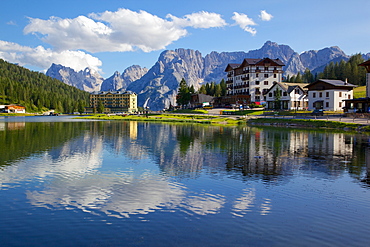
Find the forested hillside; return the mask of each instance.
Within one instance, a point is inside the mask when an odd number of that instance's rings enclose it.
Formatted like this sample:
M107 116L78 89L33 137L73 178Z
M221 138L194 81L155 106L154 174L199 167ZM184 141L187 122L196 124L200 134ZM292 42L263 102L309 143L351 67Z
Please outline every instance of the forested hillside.
M291 77L288 76L286 81L296 83L310 83L315 81L318 79L333 79L345 81L347 79L349 83L356 85L362 86L366 84L366 71L364 67L358 65L364 62L364 58L361 54L357 54L350 57L348 61L342 60L339 62L331 62L326 65L321 73L313 75L307 67L305 71L302 75L298 72L298 74Z
M76 111L82 107L87 106L88 102L89 93L68 85L56 79L49 77L42 73L34 72L17 65L9 63L1 59L0 60L0 104L17 104L25 106L27 112L36 112L49 109L54 109L58 112L69 113Z

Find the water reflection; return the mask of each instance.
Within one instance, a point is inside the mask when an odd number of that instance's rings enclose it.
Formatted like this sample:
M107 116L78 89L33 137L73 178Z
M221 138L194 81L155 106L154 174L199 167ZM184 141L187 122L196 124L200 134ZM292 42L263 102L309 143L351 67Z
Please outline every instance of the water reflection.
M107 215L120 218L139 214L143 215L162 209L175 209L194 215L207 215L218 214L224 208L230 208L230 214L240 218L253 211L265 216L272 212L274 199L259 195L255 188L248 187L230 194L225 193L222 188L207 188L203 183L201 189L189 186L185 181L189 178L196 179L205 173L215 179L229 177L244 181L259 180L271 185L282 185L298 174L312 174L321 179L335 179L345 172L365 184L369 184L370 160L366 137L341 133L310 132L242 127L238 128L208 127L193 125L169 125L129 122L90 122L64 123L3 123L4 131L0 132L1 148L0 178L2 189L7 189L19 186L26 181L38 184L27 189L27 198L33 206L51 208L77 209L94 214L103 213Z

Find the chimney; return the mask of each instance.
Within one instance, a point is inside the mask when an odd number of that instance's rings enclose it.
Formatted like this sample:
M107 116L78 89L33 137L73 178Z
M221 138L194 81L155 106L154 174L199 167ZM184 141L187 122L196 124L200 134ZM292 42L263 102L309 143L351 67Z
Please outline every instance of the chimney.
M347 85L348 83L348 79L346 77L344 85Z

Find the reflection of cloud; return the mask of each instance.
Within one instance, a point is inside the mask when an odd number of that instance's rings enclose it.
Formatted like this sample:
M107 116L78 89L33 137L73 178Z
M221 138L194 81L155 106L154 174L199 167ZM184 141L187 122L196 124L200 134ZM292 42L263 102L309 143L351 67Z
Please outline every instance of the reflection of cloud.
M185 193L182 187L174 183L170 183L158 175L147 173L139 175L135 175L131 172L124 173L102 174L91 175L80 179L57 181L50 186L46 191L40 192L38 191L28 192L27 196L33 205L43 207L58 207L61 205L66 208L73 207L78 208L86 212L91 212L95 209L105 213L110 216L119 217L128 217L133 214L147 214L165 206L169 207L179 204Z
M265 198L264 201L264 203L262 203L260 208L261 208L260 214L262 215L266 215L270 213L271 209L271 199Z
M97 138L89 140L83 140L83 145L77 141L75 142L66 142L56 155L54 150L45 153L39 157L32 157L26 160L21 160L5 168L0 174L0 186L7 184L15 184L19 181L31 180L35 178L42 179L48 176L59 176L68 179L76 177L81 177L92 172L101 166L102 141ZM74 145L79 145L79 148L73 148Z
M240 198L237 198L235 203L234 205L233 212L232 214L236 216L242 216L242 214L246 214L251 207L253 207L255 199L256 199L255 190L256 189L247 189Z
M200 215L215 214L219 212L226 200L225 199L223 195L215 195L207 193L203 193L203 194L196 196L189 196L186 200L186 205L182 205L188 210L196 214Z

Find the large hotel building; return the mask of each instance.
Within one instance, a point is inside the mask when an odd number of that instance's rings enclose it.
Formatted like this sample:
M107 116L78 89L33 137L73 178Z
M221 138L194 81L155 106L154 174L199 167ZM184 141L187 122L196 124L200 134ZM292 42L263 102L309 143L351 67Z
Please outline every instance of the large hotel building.
M97 91L99 92L94 92L90 94L90 107L87 111L93 111L94 107L96 110L101 102L104 106L106 112L115 113L128 112L130 113L138 111L137 104L137 94L131 92L123 91Z
M274 82L282 82L283 67L285 64L281 60L277 59L263 58L265 59L244 59L241 64L228 64L225 70L227 73L227 96L239 99L247 103L254 102L258 104L265 101L264 94L273 86Z

